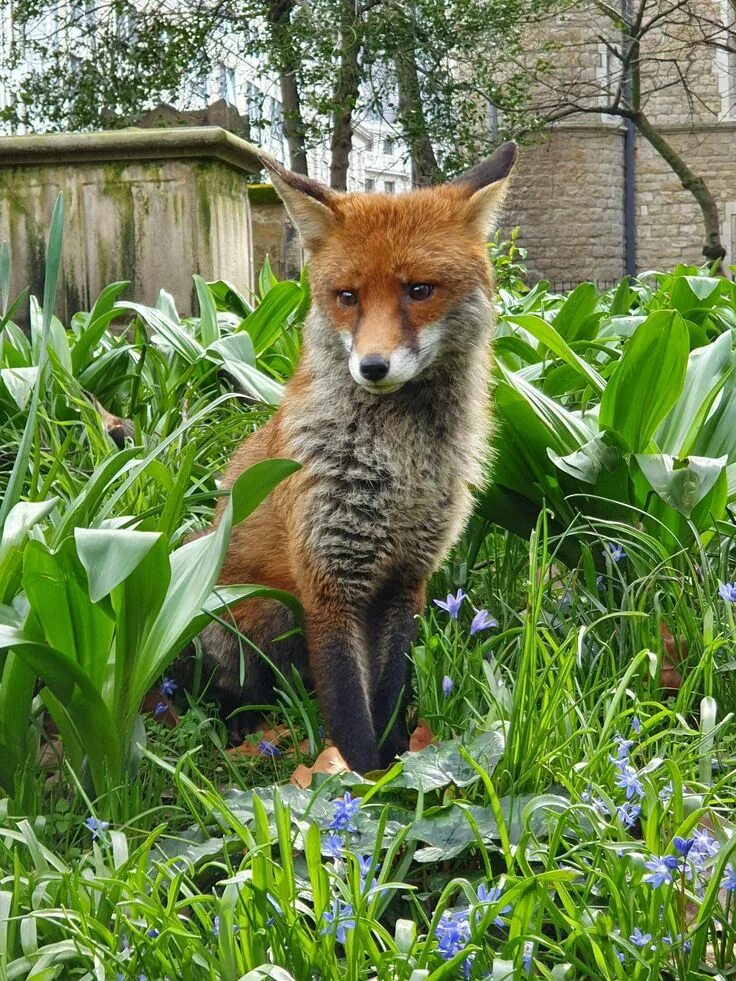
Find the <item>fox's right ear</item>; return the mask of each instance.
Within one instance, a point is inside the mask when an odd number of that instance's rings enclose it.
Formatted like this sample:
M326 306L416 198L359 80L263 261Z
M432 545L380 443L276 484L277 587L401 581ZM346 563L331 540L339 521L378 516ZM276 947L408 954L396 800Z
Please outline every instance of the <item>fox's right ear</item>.
M508 141L500 146L493 155L487 158L457 178L453 183L462 190L467 197L467 207L468 217L479 233L485 237L495 222L508 189L508 178L516 162L518 154L518 145L513 141Z
M335 197L334 192L324 185L305 176L291 172L272 159L264 155L260 158L298 231L305 251L314 252L334 228L337 221L336 215L330 206Z

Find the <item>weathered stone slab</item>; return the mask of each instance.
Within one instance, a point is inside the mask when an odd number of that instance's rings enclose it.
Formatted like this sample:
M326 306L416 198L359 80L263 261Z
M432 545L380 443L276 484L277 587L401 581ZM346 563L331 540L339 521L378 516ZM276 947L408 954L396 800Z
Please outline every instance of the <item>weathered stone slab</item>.
M253 288L256 273L247 181L260 171L256 147L217 127L172 128L0 138L0 240L7 239L12 247L14 295L28 284L37 297L42 297L45 242L57 193L64 192L66 214L62 271L56 312L66 323L73 312L89 308L103 286L117 280L131 280L126 296L151 305L162 287L172 294L182 316L198 310L191 274L198 273L206 279L224 278L245 291Z

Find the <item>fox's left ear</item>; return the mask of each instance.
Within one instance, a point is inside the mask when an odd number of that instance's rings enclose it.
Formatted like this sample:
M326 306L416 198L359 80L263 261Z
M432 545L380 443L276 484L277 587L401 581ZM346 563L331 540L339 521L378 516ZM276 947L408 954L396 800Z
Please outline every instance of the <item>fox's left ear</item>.
M264 154L260 159L297 229L304 249L308 252L314 252L336 225L337 218L330 205L336 195L326 186L305 176L291 172Z
M453 183L467 193L466 207L469 221L475 226L479 234L487 236L493 225L505 197L508 187L508 178L518 157L518 145L513 141L508 141L500 146L493 155L485 159L457 178Z

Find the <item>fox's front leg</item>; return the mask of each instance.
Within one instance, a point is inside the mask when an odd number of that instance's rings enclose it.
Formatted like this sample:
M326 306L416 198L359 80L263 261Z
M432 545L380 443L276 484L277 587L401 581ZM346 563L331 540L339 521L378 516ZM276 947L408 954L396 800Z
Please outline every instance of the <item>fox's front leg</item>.
M382 589L369 606L368 615L369 657L375 673L371 701L373 722L377 738L384 741L378 751L381 767L389 766L397 755L407 750L408 744L404 715L410 681L410 662L408 654L417 632L417 618L425 605L425 583L408 578L394 578Z
M351 769L363 773L377 768L379 763L376 735L371 714L370 699L371 684L367 674L365 626L346 600L340 598L339 588L320 588L305 606L305 630L310 663L323 713L332 739Z

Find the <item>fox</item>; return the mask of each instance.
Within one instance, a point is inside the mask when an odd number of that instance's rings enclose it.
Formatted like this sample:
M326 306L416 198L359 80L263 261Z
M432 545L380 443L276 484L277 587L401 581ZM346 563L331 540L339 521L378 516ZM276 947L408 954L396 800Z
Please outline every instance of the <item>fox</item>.
M287 674L293 664L315 688L330 738L352 770L362 773L384 768L408 747L405 712L410 676L409 654L425 604L427 584L461 534L473 507L473 489L484 485L490 457L491 414L490 391L493 283L486 242L502 206L518 150L512 141L451 182L398 194L337 192L308 177L291 172L266 155L261 161L299 234L308 265L311 302L304 324L301 357L273 417L237 447L221 481L227 490L247 467L270 458L289 458L301 464L244 522L234 527L218 583L256 583L287 591L299 598L304 612L301 632L287 607L268 599L249 600L231 608L230 623L212 622L200 635L204 660L222 716L230 718L230 740L240 742L249 717L244 708L272 704L276 669ZM212 524L216 527L226 506L220 497Z

